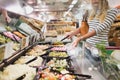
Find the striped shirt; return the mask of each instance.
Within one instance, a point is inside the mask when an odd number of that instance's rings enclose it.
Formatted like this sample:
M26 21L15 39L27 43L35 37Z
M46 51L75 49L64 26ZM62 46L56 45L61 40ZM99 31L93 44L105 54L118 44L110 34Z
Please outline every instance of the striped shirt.
M114 8L112 9L111 9L107 11L107 15L104 21L104 22L101 23L98 19L94 19L88 22L89 28L89 32L92 32L90 31L94 29L96 31L96 35L87 39L86 41L92 45L94 46L98 43L102 43L100 42L103 41L107 44L105 45L108 45L108 34L111 26L116 18L118 11L118 9Z

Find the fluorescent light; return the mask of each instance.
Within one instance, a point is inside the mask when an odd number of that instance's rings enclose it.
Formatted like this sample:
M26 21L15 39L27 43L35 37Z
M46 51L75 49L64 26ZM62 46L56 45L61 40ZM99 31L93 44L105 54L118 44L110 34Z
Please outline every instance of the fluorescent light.
M69 8L73 8L74 5L70 5Z
M76 4L78 1L79 0L73 0L71 4Z
M25 11L26 14L30 14L33 10L34 9L30 6L28 5L24 7Z
M67 11L69 12L73 9L71 8Z

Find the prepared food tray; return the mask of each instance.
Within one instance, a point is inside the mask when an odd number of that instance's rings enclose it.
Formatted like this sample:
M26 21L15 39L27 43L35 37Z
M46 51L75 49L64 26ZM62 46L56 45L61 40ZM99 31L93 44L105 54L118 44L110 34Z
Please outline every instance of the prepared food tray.
M3 44L13 41L11 39L5 36L0 33L0 45Z
M56 42L52 42L51 45L56 46L63 46L67 44L67 43L71 43L70 42L66 42L58 41L54 41Z
M43 64L43 58L38 56L37 57L35 56L21 56L19 59L14 62L14 64L24 64L35 67L40 66Z
M25 64L12 64L10 65L6 67L5 67L3 71L0 71L0 80L33 80L36 74L36 68L31 67Z
M10 64L14 64L15 61L16 61L20 58L22 57L22 59L24 59L25 61L23 63L27 63L28 62L29 63L29 59L31 59L30 62L34 60L35 61L40 58L39 57L41 57L41 55L27 55L26 53L35 46L38 45L38 43L35 43L33 45L31 45L24 48L24 49L16 51L14 54L0 63L0 70L3 70L4 67L8 66L8 65L10 65ZM42 43L39 43L41 45ZM46 43L43 43L43 44L46 44ZM46 54L46 51L45 51L45 54ZM30 56L33 56L30 58ZM24 59L24 58L27 58L27 59ZM20 63L22 63L21 60ZM28 57L29 56L29 58ZM48 43L47 43L48 44ZM34 53L33 53L34 54ZM44 54L43 54L44 55ZM23 56L23 57L22 56ZM26 57L27 56L27 57ZM23 61L23 60L22 60ZM27 61L28 60L28 61Z
M44 79L42 78L47 79L47 78L49 79L47 80L51 79L50 80L54 80L56 76L56 79L59 79L57 75L55 74L57 73L59 73L64 72L62 73L66 72L69 72L70 69L72 73L73 70L68 68L71 68L70 62L70 58L57 58L47 57L48 56L44 57L44 66L41 70L40 69L38 73L41 73L36 76L38 77L39 75L39 79L36 80L40 80ZM47 75L44 73L48 73L47 74L51 75L51 78L48 78L48 77L48 76L43 77L43 75ZM49 72L46 72L47 71ZM52 75L51 74L52 72ZM58 75L59 75L60 74L58 74Z
M16 53L8 59L7 59L3 62L4 64L5 65L1 66L2 70L1 68L0 75L0 80L33 80L37 72L39 66L42 66L44 61L42 57L40 56L26 55L26 52L30 49L37 45L41 44L40 42L39 44L35 44L32 46L30 46L24 49L17 53ZM17 71L16 73L14 72ZM43 49L45 49L44 47Z
M21 38L11 32L7 31L5 32L2 33L2 34L7 37L15 41L19 41Z
M51 48L50 43L37 43L30 48L26 50L26 55L33 56L41 56L46 54L47 50L47 49Z
M49 50L58 51L67 51L67 48L64 46L55 46L53 47Z
M61 58L52 58L46 57L46 62L44 66L46 67L40 68L40 70L38 70L38 72L35 78L35 80L46 80L44 79L51 80L82 80L89 79L92 77L90 75L76 74L75 75L74 68L71 63L71 59L69 58L63 58L65 59Z
M35 80L67 80L70 79L68 80L73 80L77 77L76 76L67 74L62 74L57 71L52 70L48 68L45 69L39 72L38 76L37 74L37 79ZM65 71L65 70L64 69L64 71ZM65 79L65 78L66 78L66 79Z
M52 70L48 68L47 68L43 70L38 72L38 73L36 77L37 78L33 80L86 80L91 79L91 76L89 75L80 74L68 73L70 71L63 70L64 73L59 72L54 70Z
M48 51L47 52L47 57L58 58L65 58L69 57L69 56L66 51L54 51L50 50Z
M60 58L46 57L48 56L44 57L44 66L55 68L61 69L64 68L72 68L72 65L70 57L65 58L61 57L63 58L58 57Z
M14 34L21 38L25 38L26 36L18 31L13 31Z

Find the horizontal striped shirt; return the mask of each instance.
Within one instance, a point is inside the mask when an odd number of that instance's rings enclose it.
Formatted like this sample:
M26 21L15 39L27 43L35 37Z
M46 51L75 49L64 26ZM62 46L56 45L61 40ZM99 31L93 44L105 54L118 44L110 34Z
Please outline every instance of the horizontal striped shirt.
M88 22L89 28L89 32L90 32L94 29L96 31L96 35L87 39L86 41L92 45L94 46L98 43L102 43L100 42L103 41L107 44L105 45L108 45L108 34L111 26L115 20L118 13L118 9L114 8L107 11L107 16L105 18L104 22L101 23L98 19L94 19Z

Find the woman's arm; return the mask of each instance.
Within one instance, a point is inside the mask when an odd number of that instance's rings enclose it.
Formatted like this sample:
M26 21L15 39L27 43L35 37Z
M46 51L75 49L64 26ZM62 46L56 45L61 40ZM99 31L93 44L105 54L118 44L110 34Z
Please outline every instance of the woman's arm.
M80 28L78 28L72 32L69 33L65 36L68 36L68 38L73 38L71 37L79 33L80 33Z
M89 32L86 34L77 38L75 41L74 40L72 44L74 48L75 47L76 47L81 40L84 40L95 35L96 35L96 31L95 30L91 30L93 31Z
M96 30L96 34L98 34L102 32L107 29L109 29L115 20L117 16L118 12L118 9L114 9L116 8L109 10L104 21L104 22L100 23L95 27L94 28L95 32Z
M8 15L7 11L4 9L2 9L2 15L3 15L5 20L9 23L10 23L11 19Z

